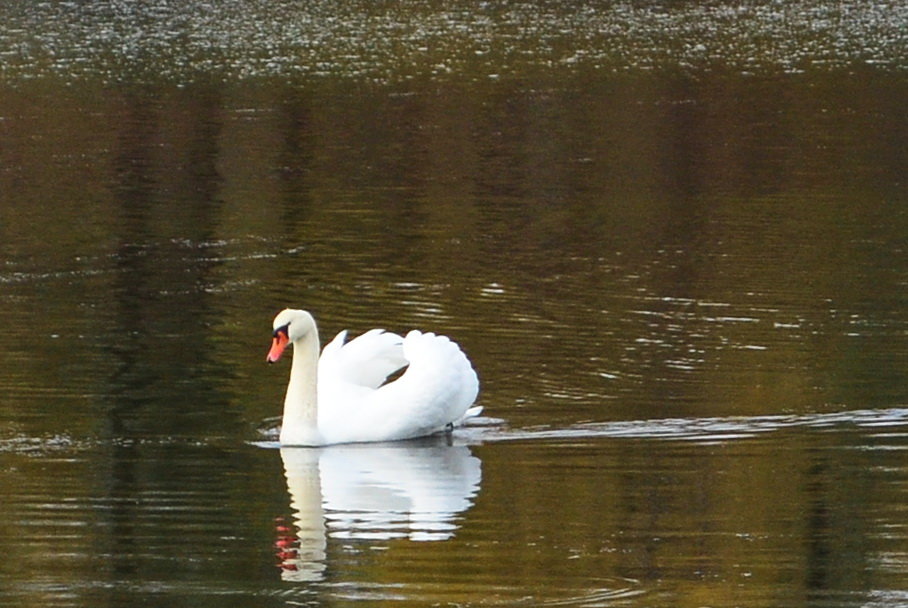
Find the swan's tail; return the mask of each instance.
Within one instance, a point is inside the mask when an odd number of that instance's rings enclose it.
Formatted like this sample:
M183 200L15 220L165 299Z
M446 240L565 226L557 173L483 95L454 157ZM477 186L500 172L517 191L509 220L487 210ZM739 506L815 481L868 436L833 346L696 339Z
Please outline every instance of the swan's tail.
M453 427L462 426L468 419L476 417L480 415L483 410L483 406L475 406L469 408L462 417L457 420L453 422Z

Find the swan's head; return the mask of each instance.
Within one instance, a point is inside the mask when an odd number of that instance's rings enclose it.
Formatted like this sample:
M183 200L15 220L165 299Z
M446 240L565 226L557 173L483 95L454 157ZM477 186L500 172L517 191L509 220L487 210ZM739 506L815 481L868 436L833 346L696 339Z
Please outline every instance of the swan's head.
M296 342L315 330L315 321L311 314L303 310L285 309L274 318L273 325L273 340L271 348L267 356L267 362L273 363L279 360L288 344Z

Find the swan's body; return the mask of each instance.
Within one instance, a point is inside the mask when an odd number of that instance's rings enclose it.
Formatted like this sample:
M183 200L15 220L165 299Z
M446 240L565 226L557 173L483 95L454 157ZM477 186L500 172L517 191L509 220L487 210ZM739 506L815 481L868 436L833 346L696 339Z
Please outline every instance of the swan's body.
M268 356L268 362L277 362L288 343L294 345L290 377L285 398L280 443L286 446L315 446L340 443L392 441L434 434L479 412L480 408L469 409L478 394L478 379L469 361L457 345L446 337L414 330L405 337L381 330L372 330L346 343L346 331L341 332L319 353L320 344L315 322L309 312L287 309L276 315L273 323L274 341ZM394 381L385 383L388 377L406 366L406 371Z

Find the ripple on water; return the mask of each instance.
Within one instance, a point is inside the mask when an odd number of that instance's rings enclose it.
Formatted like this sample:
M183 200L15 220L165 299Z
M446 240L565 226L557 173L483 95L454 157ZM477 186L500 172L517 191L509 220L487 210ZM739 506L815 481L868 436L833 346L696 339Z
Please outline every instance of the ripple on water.
M39 457L45 457L63 453L77 452L84 449L88 446L87 442L77 440L65 435L56 435L40 437L24 435L15 435L0 438L0 453L11 453Z
M708 444L747 439L768 433L800 428L832 432L849 429L861 429L866 437L897 440L891 449L908 449L901 440L908 436L908 408L886 408L797 415L736 416L699 418L679 418L583 423L561 428L542 427L519 429L512 429L500 424L489 424L481 419L459 431L466 441L482 442L538 440L542 441L611 438L651 439L694 442Z
M556 3L409 3L407 11L367 2L247 1L213 6L195 3L124 3L101 0L89 3L7 3L0 11L0 45L6 79L28 79L49 74L73 79L93 75L112 80L151 78L184 81L202 78L338 77L375 81L401 81L419 77L446 78L456 75L485 80L523 73L558 70L646 71L655 69L688 70L721 67L749 73L767 69L792 72L862 63L882 68L905 69L905 37L900 33L908 17L905 3L825 2L818 0L731 5L720 2L661 4L598 2L581 7Z

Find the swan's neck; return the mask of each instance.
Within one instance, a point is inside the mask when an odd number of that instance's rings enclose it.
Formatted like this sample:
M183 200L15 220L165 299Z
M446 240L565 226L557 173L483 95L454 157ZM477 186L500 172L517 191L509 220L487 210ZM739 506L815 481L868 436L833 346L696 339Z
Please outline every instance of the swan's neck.
M314 327L302 338L293 343L293 353L290 377L285 398L282 426L280 440L283 445L318 445L322 443L318 428L317 383L319 350L319 340L317 332Z

